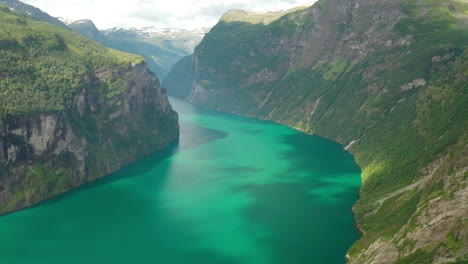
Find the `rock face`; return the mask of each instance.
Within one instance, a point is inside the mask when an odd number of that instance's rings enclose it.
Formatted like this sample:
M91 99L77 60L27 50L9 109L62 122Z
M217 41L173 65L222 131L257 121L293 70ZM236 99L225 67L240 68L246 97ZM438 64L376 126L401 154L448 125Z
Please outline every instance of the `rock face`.
M0 39L11 44L0 48L0 57L3 63L0 67L0 214L24 208L65 192L115 171L144 156L159 150L179 138L178 116L172 109L155 75L149 71L146 64L141 57L108 49L70 31L38 21L9 10L0 5L0 27L9 35L0 35Z
M203 107L275 121L309 133L329 138L341 143L354 155L362 170L363 185L360 190L360 199L354 207L357 223L364 235L349 251L350 263L442 263L466 259L468 247L467 228L468 224L467 143L468 112L466 106L468 99L467 87L468 53L467 3L462 1L322 0L314 5L284 12L261 14L235 10L227 13L196 48L194 54L180 60L162 82L170 94Z
M101 81L99 75L103 74L100 70L90 75L84 76L77 93L67 104L66 110L60 113L47 113L28 116L14 116L4 119L0 124L0 214L29 206L111 173L136 160L164 147L178 138L178 116L172 109L165 95L161 93L158 80L147 68L145 64L128 67L121 72L125 77L126 91L120 95L109 100L101 97L92 87L98 87ZM115 107L116 102L122 102L119 106Z

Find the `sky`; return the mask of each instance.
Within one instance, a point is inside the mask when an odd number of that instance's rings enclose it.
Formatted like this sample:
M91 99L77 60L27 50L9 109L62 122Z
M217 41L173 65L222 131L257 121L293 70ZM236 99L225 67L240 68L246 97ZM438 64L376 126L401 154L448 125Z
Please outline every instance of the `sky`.
M316 0L197 0L133 0L127 1L105 0L21 0L21 1L39 8L44 11L55 17L61 17L69 19L91 19L99 29L105 29L113 27L135 27L139 28L147 26L152 26L166 28L182 28L191 29L203 27L212 27L226 11L233 9L242 9L257 12L272 9L288 9L296 6L308 4Z

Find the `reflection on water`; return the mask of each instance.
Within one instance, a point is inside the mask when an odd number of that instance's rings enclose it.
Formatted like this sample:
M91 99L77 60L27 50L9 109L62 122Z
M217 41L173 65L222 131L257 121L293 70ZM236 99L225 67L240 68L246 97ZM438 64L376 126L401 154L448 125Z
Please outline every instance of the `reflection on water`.
M172 98L171 102L180 115L181 125L181 136L178 142L107 177L30 209L0 217L0 263L73 263L204 263L251 263L256 264L269 263L343 263L346 250L359 236L353 225L353 218L350 208L357 198L357 191L360 184L360 172L353 159L339 144L321 138L309 136L286 127L269 122L200 109Z

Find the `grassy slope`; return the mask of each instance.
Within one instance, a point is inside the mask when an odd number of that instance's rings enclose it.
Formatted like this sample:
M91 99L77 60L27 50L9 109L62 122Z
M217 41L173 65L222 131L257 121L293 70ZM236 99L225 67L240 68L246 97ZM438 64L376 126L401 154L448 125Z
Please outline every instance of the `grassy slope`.
M299 57L292 67L288 64L295 50L287 47L288 40L300 38L312 27L312 14L306 10L289 14L267 25L253 24L249 21L231 19L229 24L222 20L196 49L195 55L198 60L197 82L208 95L194 102L207 107L274 120L313 134L321 135L338 141L346 145L352 141L357 140L350 149L362 169L363 185L360 191L361 198L355 208L358 225L366 232L366 236L354 245L350 252L353 259L378 238L391 239L413 216L418 209L430 200L447 194L439 191L440 185L449 178L453 178L453 183L445 187L448 192L454 193L466 184L466 177L458 178L453 175L462 171L465 157L467 120L468 32L466 25L467 3L460 1L402 1L398 8L407 17L399 20L392 32L391 41L409 39L409 44L395 46L391 48L379 48L369 53L361 60L354 60L341 55L327 59L320 67L312 67L317 61L302 61ZM448 159L423 188L416 188L388 199L379 209L375 202L391 193L420 180L425 174L423 169L445 155L450 155ZM368 29L366 24L349 26L338 22L330 29L338 37L348 32L365 33ZM186 66L180 65L171 72L164 83L172 94L171 89L185 84L175 81ZM443 245L436 241L415 253L416 257L427 253L430 259ZM275 75L274 83L266 79L252 81L251 74L267 69ZM316 6L325 14L334 10L332 1L320 1ZM421 86L406 85L418 79L424 79L426 84ZM456 240L460 239L460 230L454 230Z
M65 29L32 19L20 13L13 12L4 6L0 6L0 59L2 63L0 67L0 116L43 112L62 111L64 100L71 98L76 91L82 76L94 68L105 67L117 71L124 65L131 63L139 64L143 61L142 57L109 49L104 47ZM123 85L119 79L107 79L109 96L115 95L122 92Z

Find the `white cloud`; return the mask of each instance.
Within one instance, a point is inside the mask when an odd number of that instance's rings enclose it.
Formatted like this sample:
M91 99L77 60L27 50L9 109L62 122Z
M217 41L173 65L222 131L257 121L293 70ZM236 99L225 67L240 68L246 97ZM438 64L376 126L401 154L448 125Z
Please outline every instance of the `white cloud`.
M98 28L103 29L122 26L133 27L155 26L162 27L187 28L210 27L214 25L222 15L222 14L231 9L243 9L253 11L261 11L275 8L286 9L305 4L316 0L215 0L139 0L127 1L103 0L23 0L23 2L30 4L39 8L53 16L74 19L82 19L86 18L94 21Z

